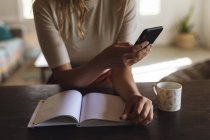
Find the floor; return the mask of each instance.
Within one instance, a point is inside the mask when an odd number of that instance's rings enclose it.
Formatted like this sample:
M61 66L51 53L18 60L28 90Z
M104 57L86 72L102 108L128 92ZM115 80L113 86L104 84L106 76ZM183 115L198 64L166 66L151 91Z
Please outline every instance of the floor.
M16 70L16 72L11 75L6 81L1 84L2 85L28 85L41 84L41 80L40 73L39 69L35 68L34 65L35 60L33 59L26 61L21 67Z
M180 69L182 69L190 66L196 63L201 62L205 60L210 59L210 50L199 47L197 47L193 49L187 50L179 48L172 47L166 46L155 46L152 50L152 51L148 56L138 63L134 65L132 72L133 72L135 81L138 82L154 82L158 81L165 76L166 76ZM23 85L42 84L40 79L40 70L34 67L34 61L36 60L29 60L10 77L7 81L0 85ZM50 75L50 71L48 71L48 76Z

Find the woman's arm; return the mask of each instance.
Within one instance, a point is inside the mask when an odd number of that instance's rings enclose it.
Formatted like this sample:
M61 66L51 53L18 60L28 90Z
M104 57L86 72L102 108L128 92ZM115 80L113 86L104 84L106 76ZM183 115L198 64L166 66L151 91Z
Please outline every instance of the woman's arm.
M113 85L115 89L125 101L128 101L131 96L136 95L141 95L134 81L133 77L131 73L131 67L126 67L122 68L115 68L111 69Z
M135 46L135 47L130 45L129 43L116 43L106 49L90 61L87 63L81 66L76 68L72 68L70 64L65 64L52 69L54 75L61 85L65 87L70 87L79 88L88 86L94 81L106 70L112 68L122 68L133 65L135 63L142 59L149 51L151 47L151 45L147 46L149 44L147 43L143 43L140 45ZM143 50L141 49L144 48Z
M137 124L145 124L145 125L149 123L153 120L153 108L152 101L145 97L141 95L135 83L131 72L131 68L130 67L127 67L123 68L117 68L111 69L112 75L113 84L115 89L121 97L125 100L126 104L126 106L122 115L121 119L125 120L129 120L134 123Z
M100 61L96 59L94 59L88 62L88 63L76 68L72 68L71 64L65 64L63 65L52 69L53 73L53 74L58 81L63 87L70 88L80 88L89 86L92 82L96 80L107 68L106 66L98 62Z

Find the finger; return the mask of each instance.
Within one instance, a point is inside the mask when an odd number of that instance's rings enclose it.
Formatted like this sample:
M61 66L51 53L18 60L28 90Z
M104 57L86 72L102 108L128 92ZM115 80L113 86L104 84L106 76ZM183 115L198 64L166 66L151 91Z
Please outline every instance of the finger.
M151 43L150 46L149 44L150 50L154 47Z
M136 63L137 61L138 63L138 60L136 56L136 54L132 53L127 53L126 55L125 53L123 57L124 61L124 62L126 66L130 66Z
M126 62L131 66L131 65L135 64L140 61L150 53L150 49L149 51L142 52L138 52L134 54L129 54L125 57L128 57L126 58Z
M139 116L139 122L141 122L142 123L148 116L150 112L151 108L151 104L150 103L146 103L145 105L144 103L144 106L140 115Z
M151 43L150 45L147 46L142 49L143 50L137 51L140 52L144 52L142 53L150 52L152 47Z
M154 116L153 109L153 107L149 112L149 113L146 119L142 120L143 119L139 118L134 121L133 120L133 124L140 125L140 124L145 125L147 125L152 122Z
M146 48L148 52L150 52L153 46L151 45L153 44L149 44Z
M133 45L128 42L117 42L117 45L123 45L127 46L131 46Z
M138 98L133 111L132 112L130 118L131 120L135 120L138 119L141 113L144 106L145 102L142 98Z
M151 45L148 45L148 46L140 51L136 52L136 56L139 62L141 59L142 59L151 52Z
M136 61L134 62L138 62L140 60L151 51L151 49L152 45L148 45L148 46L140 51L136 52L135 53L131 51L130 53L123 54L125 55L123 57L126 59L132 59Z
M147 118L143 121L142 122L143 125L148 125L150 122L151 124L151 122L153 119L154 118L153 107L152 107Z
M130 121L135 122L135 121L139 114L138 113L136 109L136 107L134 107L133 111L130 113L129 118ZM136 104L135 106L137 106Z
M124 59L134 59L136 57L135 54L136 53L128 53L123 55Z
M150 42L146 41L140 44L136 45L133 46L133 52L137 52L141 50L150 44L148 43Z
M132 119L132 123L133 122L136 124L142 124L143 120L146 120L144 119L139 115L138 116L134 116L136 117Z
M126 103L124 111L121 117L120 118L120 119L125 120L129 119L128 118L128 114L129 115L132 109L132 105L129 101L128 103Z

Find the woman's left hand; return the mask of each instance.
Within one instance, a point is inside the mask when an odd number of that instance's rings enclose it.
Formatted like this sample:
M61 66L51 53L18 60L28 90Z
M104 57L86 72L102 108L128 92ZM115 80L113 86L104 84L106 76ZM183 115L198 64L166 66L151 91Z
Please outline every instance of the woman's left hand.
M124 111L121 117L122 120L128 120L132 122L130 123L138 124L136 125L141 124L146 125L150 123L153 119L153 108L152 101L145 97L140 95L133 95L127 100Z

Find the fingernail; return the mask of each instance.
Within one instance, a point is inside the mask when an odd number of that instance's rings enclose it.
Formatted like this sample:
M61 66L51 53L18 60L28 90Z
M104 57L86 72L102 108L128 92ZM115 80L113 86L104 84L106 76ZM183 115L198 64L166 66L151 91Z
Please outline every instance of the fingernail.
M145 43L145 46L149 45L149 42L147 40Z
M127 115L125 114L124 113L121 117L122 120L126 120L127 119Z

